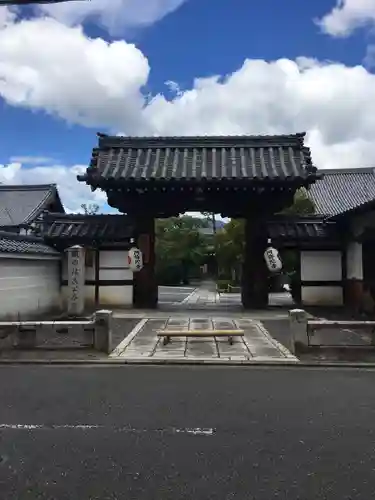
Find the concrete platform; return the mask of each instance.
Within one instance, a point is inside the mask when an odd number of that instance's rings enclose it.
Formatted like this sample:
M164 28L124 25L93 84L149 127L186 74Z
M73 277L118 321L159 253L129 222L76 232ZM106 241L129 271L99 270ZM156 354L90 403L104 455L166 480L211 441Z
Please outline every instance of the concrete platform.
M166 318L143 318L129 335L115 348L109 357L143 360L157 359L192 360L201 361L214 359L224 361L240 360L245 362L264 361L298 362L297 358L290 353L286 348L274 339L264 327L260 321L246 318L238 319L217 316L203 317L178 317L174 315ZM157 331L164 330L177 330L183 331L196 330L244 330L244 337L233 337L233 345L228 344L227 339L219 337L190 338L182 335L172 339L170 343L164 346L162 338L158 337Z

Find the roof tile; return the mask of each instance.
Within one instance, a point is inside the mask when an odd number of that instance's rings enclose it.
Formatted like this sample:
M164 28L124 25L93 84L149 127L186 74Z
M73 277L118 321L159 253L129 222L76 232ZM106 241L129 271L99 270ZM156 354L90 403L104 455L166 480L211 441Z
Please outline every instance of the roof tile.
M31 236L15 234L8 232L4 231L0 231L0 252L3 253L28 254L59 255L57 251L44 243L42 239Z
M352 211L367 204L375 201L375 170L371 168L357 169L318 170L324 176L309 188L308 194L315 206L315 213L328 216L335 216Z
M306 241L317 240L322 241L333 240L337 239L339 235L336 224L335 222L327 222L321 217L313 216L297 217L285 216L276 216L267 223L269 237L273 240L292 241Z
M127 241L133 237L133 226L130 220L124 215L117 215L101 214L95 215L73 214L66 214L44 213L40 227L45 226L42 230L43 235L46 240L63 240L72 242L93 241L118 241L116 242Z
M304 133L293 135L267 136L246 136L212 137L208 136L192 137L115 137L100 135L99 147L94 149L91 164L85 176L78 176L79 181L87 181L94 178L109 180L155 180L248 179L274 179L307 178L315 173L316 169L312 165L310 150L303 145Z
M17 226L31 222L45 207L46 203L54 197L52 196L56 196L56 185L0 185L0 227Z

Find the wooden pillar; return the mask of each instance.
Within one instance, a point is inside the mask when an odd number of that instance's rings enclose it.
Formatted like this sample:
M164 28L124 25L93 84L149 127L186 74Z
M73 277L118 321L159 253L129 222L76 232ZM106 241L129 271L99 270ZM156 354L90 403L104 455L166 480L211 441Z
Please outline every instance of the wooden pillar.
M138 308L149 309L156 308L158 301L158 289L155 272L155 222L152 216L136 217L136 246L142 251L144 268L139 272L134 273L133 305Z
M242 277L242 303L245 309L259 309L266 308L268 304L268 272L264 258L264 254L267 244L267 227L265 221L255 215L246 219L245 226L245 250Z
M95 290L95 305L96 309L99 305L100 301L100 288L99 284L100 280L100 251L97 247L95 250L94 261L94 270Z

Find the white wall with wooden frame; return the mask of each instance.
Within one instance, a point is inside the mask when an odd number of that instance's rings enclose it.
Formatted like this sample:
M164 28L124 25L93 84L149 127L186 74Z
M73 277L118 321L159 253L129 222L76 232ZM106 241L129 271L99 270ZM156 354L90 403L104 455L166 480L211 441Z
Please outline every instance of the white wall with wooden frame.
M128 262L128 248L117 246L107 246L99 249L94 249L86 248L85 285L85 303L86 307L131 307L133 303L133 272L129 269ZM63 260L62 273L62 293L65 303L67 296L67 259L65 255Z

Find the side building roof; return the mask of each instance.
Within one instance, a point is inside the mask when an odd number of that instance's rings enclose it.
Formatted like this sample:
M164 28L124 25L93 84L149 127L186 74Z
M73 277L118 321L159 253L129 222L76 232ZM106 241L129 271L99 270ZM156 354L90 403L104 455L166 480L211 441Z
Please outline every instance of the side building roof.
M311 215L297 217L288 215L276 215L267 222L267 229L269 238L273 241L277 241L278 243L297 244L313 242L314 243L326 243L339 241L340 237L339 231L336 222L327 221L323 216Z
M39 233L44 239L47 242L55 245L66 246L73 244L102 244L106 242L129 242L134 235L134 229L132 220L125 215L98 214L94 215L49 213L45 212L38 222Z
M0 253L15 254L47 255L56 256L61 255L54 249L49 246L40 238L28 235L21 235L12 233L5 231L0 231Z
M32 223L40 214L44 210L50 205L54 205L54 210L64 212L64 209L62 204L55 184L48 184L44 185L0 185L0 227L17 227Z
M375 206L375 169L371 168L359 168L355 169L346 169L318 170L324 176L309 188L308 195L314 204L316 214L323 215L329 217L337 217L369 208L373 203Z

